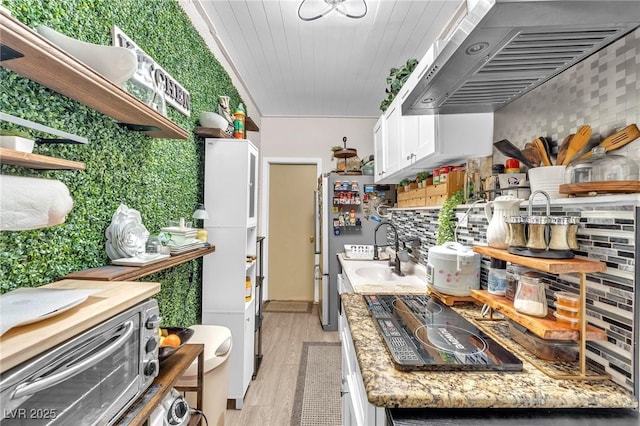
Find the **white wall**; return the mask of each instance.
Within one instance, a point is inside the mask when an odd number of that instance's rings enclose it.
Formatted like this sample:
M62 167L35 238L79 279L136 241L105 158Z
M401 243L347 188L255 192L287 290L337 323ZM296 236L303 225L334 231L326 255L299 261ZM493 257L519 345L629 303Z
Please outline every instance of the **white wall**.
M331 159L331 146L343 146L342 138L347 136L347 147L356 149L359 157L363 158L374 153L373 134L373 126L378 118L327 118L279 117L262 117L260 132L261 136L261 157L322 158L323 171L328 172L334 169L334 163Z

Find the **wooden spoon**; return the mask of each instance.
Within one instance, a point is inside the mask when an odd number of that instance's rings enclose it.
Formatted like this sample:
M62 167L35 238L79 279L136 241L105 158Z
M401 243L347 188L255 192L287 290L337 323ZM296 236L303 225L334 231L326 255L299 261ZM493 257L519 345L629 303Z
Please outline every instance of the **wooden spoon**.
M578 130L574 137L572 139L570 144L568 148L564 159L561 165L566 165L572 161L580 152L588 142L591 135L591 127L588 125L582 125Z
M612 151L622 147L640 137L640 131L636 124L631 124L620 131L604 139L598 146L605 148L606 152ZM578 159L584 159L588 158L592 156L592 151L590 150Z
M532 143L539 152L541 161L544 166L551 166L552 164L550 158L548 143L544 137L537 137Z
M541 161L541 156L540 152L537 148L533 147L529 147L531 148L526 148L521 151L522 157L526 158L527 162L531 164L532 165L528 168L534 167L538 167L540 165Z
M558 149L558 151L555 165L562 165L565 158L568 147L570 145L571 141L575 135L573 134L569 134L569 135L565 137Z

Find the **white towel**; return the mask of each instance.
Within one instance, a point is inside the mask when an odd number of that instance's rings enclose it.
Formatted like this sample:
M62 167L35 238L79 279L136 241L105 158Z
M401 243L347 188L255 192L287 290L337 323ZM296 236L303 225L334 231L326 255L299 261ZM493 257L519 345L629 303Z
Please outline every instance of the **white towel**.
M52 226L63 223L67 215L73 207L73 201L66 185L57 180L34 178L6 175L0 175L0 229L13 231L18 230L29 230Z

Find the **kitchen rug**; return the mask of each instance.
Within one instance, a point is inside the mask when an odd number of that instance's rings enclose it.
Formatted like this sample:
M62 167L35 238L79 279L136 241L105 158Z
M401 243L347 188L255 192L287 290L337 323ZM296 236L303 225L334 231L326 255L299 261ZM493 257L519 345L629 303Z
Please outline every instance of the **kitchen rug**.
M310 313L312 310L312 303L305 301L267 301L263 308L264 312L271 312L294 313Z
M303 342L303 346L291 419L291 426L342 426L341 376L341 344L337 342Z

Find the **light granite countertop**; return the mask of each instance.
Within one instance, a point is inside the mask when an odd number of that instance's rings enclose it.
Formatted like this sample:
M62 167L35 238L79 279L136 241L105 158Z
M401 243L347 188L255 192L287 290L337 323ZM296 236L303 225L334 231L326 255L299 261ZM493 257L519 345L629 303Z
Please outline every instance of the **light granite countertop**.
M619 408L636 408L639 402L629 393L610 381L586 381L553 379L541 372L523 356L523 370L519 372L405 372L395 369L381 337L366 307L361 293L346 293L341 295L342 304L351 332L355 350L369 402L375 406L393 408ZM454 308L468 319L479 316L479 307L472 304Z

